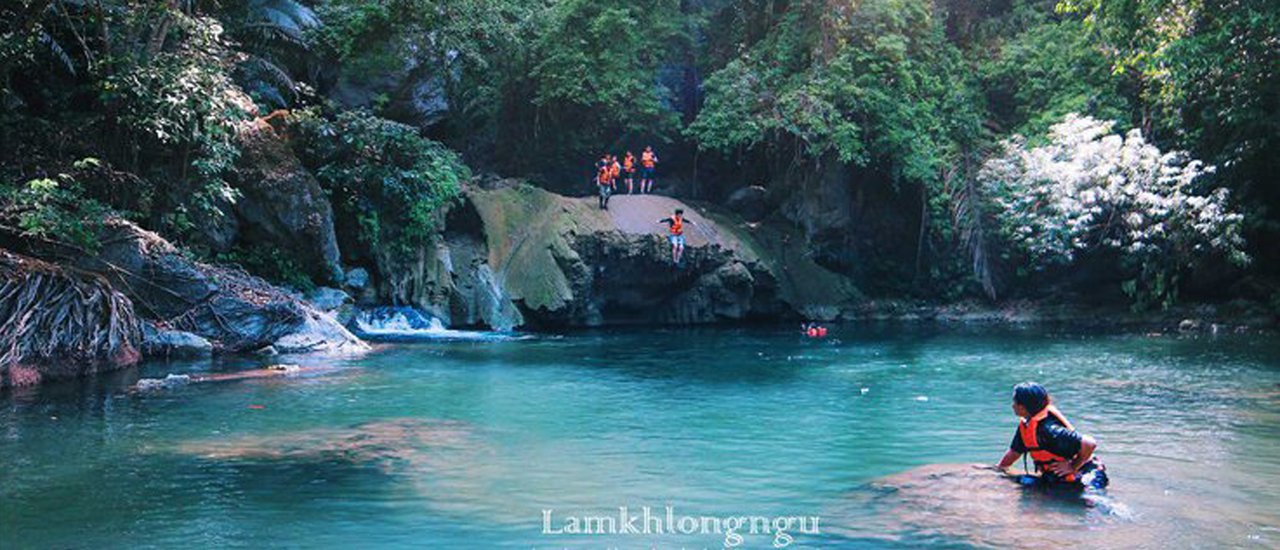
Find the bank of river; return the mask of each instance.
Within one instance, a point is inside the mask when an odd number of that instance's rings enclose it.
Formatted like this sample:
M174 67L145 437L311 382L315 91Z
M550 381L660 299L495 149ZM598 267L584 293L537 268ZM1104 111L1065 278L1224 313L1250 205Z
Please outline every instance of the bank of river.
M590 548L723 547L724 535L543 535L545 509L553 510L553 528L570 516L616 514L619 505L701 516L819 516L820 534L797 534L792 547L1027 545L1028 541L1091 546L1207 547L1280 545L1280 338L1263 335L1141 336L1021 329L878 326L837 326L826 341L807 340L787 328L632 329L522 338L469 338L386 345L359 359L292 359L305 366L335 367L297 376L198 384L139 395L126 389L137 377L255 367L251 360L146 364L137 371L0 394L0 547L150 547L276 546ZM1014 432L1008 389L1026 378L1046 383L1077 427L1096 436L1114 481L1111 498L1121 511L1024 493L1008 485L977 482L965 507L964 478L937 477L936 498L914 478L891 477L927 464L995 461ZM744 547L769 547L773 539L747 535Z

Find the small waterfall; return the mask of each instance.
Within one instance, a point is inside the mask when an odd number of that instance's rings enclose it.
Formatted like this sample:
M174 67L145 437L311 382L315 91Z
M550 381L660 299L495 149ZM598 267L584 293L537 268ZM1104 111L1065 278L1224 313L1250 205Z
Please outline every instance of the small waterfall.
M476 285L474 291L474 302L479 309L482 319L495 330L504 332L512 330L524 322L523 317L518 309L514 305L488 264L484 263L475 268Z
M360 311L351 322L351 328L359 337L375 341L440 340L482 340L487 341L519 339L511 334L490 332L453 330L446 328L440 319L426 315L414 308L405 306L383 306Z

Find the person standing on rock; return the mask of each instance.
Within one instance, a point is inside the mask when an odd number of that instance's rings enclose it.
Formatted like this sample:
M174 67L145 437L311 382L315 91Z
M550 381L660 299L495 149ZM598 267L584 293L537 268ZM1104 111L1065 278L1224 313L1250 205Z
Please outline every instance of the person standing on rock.
M652 191L654 176L658 159L651 146L647 146L642 153L641 162L641 174L640 178L641 188L641 193L651 193Z
M667 218L661 219L656 223L664 223L669 225L669 233L668 238L672 246L672 253L673 265L677 267L681 267L682 256L685 245L685 239L683 233L685 223L693 224L693 220L686 220L683 215L683 209L677 208L672 216Z
M1045 486L1102 489L1108 485L1106 469L1094 455L1097 444L1092 437L1077 432L1063 414L1054 406L1047 390L1035 382L1024 382L1014 387L1012 409L1021 419L1010 446L995 468L1006 471L1023 455L1029 453L1034 462L1036 471L1041 474L1039 478L1027 478Z
M612 183L610 177L612 170L610 164L609 154L605 154L597 164L597 174L595 180L598 189L599 199L599 208L603 210L608 210L608 201L611 194Z
M617 193L617 183L620 178L622 168L616 156L617 155L610 155L610 171L611 193Z
M633 194L633 185L636 169L636 160L634 155L631 151L627 151L623 161L623 170L625 174L625 179L628 189L628 195Z

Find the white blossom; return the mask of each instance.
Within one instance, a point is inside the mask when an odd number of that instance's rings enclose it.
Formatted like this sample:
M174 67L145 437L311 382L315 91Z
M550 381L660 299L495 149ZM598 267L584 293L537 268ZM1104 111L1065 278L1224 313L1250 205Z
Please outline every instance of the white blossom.
M1215 170L1181 151L1162 152L1134 129L1122 135L1111 132L1115 123L1072 114L1049 130L1050 144L1028 149L1025 139L1018 135L1004 142L1002 152L986 162L979 173L979 181L993 198L1001 225L1037 266L1071 263L1078 252L1095 247L1114 248L1141 266L1149 261L1186 265L1205 253L1223 254L1235 261L1245 261L1241 232L1242 216L1231 208L1227 189L1200 189L1200 177Z

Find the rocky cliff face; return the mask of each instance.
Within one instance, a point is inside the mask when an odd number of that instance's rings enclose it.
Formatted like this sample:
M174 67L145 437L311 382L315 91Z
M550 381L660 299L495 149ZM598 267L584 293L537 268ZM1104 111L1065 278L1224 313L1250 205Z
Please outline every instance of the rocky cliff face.
M407 301L457 326L544 328L636 323L686 324L782 317L831 319L861 299L850 280L822 267L799 252L797 233L787 228L749 224L730 214L700 210L668 197L652 196L614 196L608 211L599 210L592 198L568 198L524 184L490 189L469 188L464 205L452 212L440 246L424 264L421 291ZM656 222L681 207L693 223L686 229L687 246L682 268L673 267L664 226Z
M340 282L342 277L338 243L335 233L332 209L328 197L314 176L304 168L286 142L268 122L257 119L241 124L238 135L243 151L237 166L235 184L242 197L234 203L234 217L237 221L239 237L244 243L257 247L266 246L274 247L295 258L311 277L321 283Z

